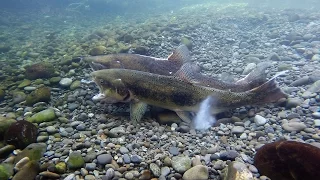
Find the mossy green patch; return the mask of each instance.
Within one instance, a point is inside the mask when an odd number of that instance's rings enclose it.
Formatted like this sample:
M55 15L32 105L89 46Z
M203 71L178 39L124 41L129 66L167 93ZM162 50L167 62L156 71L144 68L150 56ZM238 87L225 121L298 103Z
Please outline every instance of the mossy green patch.
M6 180L10 178L13 174L13 165L11 164L6 163L2 163L1 165L0 163L0 179L2 180Z
M46 87L41 87L32 92L28 95L27 94L26 101L26 105L32 105L38 102L43 101L41 102L46 102L50 101L51 97L51 92L50 88Z
M21 159L25 157L29 157L30 161L39 161L42 156L43 158L43 154L45 153L47 145L44 143L35 143L28 145L22 152L17 155L14 162L16 163L20 161Z
M53 109L49 108L49 109L44 110L37 113L32 116L27 118L28 121L33 123L37 123L48 122L54 120L56 117L55 113Z
M9 126L17 121L15 120L14 119L0 116L0 140L2 140L4 136L4 135L9 127L11 127Z
M187 46L190 51L192 48L192 41L186 37L182 37L181 42L183 44Z
M74 90L80 87L81 83L79 80L77 80L73 82L72 83L70 86L70 90Z
M75 151L73 152L69 155L69 158L67 164L69 169L79 169L83 167L85 163L85 162L80 152Z
M23 88L30 85L31 83L31 81L27 79L23 80L18 86L18 88Z

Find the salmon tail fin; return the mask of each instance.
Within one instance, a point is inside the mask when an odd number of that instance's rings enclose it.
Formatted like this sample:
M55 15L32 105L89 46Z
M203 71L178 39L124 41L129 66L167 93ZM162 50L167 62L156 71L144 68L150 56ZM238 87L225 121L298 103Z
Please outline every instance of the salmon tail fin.
M177 49L176 48L168 58L168 60L173 61L175 61L183 63L190 62L191 58L189 49L184 45L180 45Z
M264 103L273 103L278 101L279 99L288 97L288 95L281 90L276 81L276 78L280 76L285 74L288 71L283 71L276 74L276 75L266 82L260 86L255 88L250 91L253 92L254 92L256 98L260 99L259 102L259 103L263 104Z
M245 77L241 79L236 82L237 85L245 85L251 87L249 88L254 88L259 86L263 84L267 81L266 78L267 78L266 69L271 66L271 63L269 62L262 62L257 65L255 69L254 69Z
M188 63L184 63L181 67L174 75L175 76L186 82L193 83L191 84L196 84L200 83L195 77L197 72L198 74L200 71L200 67L190 62Z

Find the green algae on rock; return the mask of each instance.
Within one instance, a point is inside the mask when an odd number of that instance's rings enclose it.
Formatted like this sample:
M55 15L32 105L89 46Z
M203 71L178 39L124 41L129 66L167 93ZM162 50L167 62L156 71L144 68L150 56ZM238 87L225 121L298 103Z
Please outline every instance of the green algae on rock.
M66 172L66 163L64 162L60 162L56 164L55 167L57 173L62 174Z
M85 162L80 152L76 151L72 152L69 156L69 160L68 158L67 164L69 169L79 169L83 167L85 163Z
M258 169L260 174L265 175L272 179L290 180L293 179L313 179L316 177L320 177L320 163L320 148L314 146L309 144L293 141L279 141L270 143L263 146L258 150L254 158L254 164Z
M74 90L80 87L81 85L81 81L77 80L73 82L72 82L70 86L70 90Z
M4 138L7 144L13 145L17 148L19 149L23 149L29 145L30 144L36 142L38 131L37 127L31 123L27 121L23 120L19 121L14 122L16 123L12 123L5 134Z
M50 88L46 87L39 87L41 88L37 88L34 92L33 90L28 96L27 94L26 101L26 105L32 105L38 102L49 102L51 98L51 92Z
M30 117L27 117L27 121L34 123L39 123L51 121L55 119L56 117L55 112L52 108L48 108L50 109L43 110L35 114Z
M31 83L32 82L28 79L24 79L18 86L18 88L23 88L30 85Z
M3 100L5 96L5 91L2 89L0 89L0 100Z
M2 140L7 130L11 125L12 124L16 122L17 121L11 118L0 116L0 140Z
M26 98L26 94L24 92L20 91L15 91L13 92L12 93L12 100L14 104L20 103L21 102L25 100Z
M192 48L192 41L186 37L182 37L181 42L183 44L187 46L190 51Z
M14 176L12 179L13 180L27 180L35 179L35 178L40 171L40 166L38 162L36 161L30 161L22 167Z
M10 178L13 174L13 165L8 163L1 163L0 166L0 179L2 180L6 180Z
M101 55L105 54L106 48L105 46L97 46L93 48L89 51L90 56L91 55L92 56Z
M14 161L14 165L15 164L21 160L22 158L27 157L31 160L29 161L39 161L41 157L43 157L44 154L46 150L47 146L45 143L34 143L29 145L20 152L16 157Z
M25 67L26 71L25 74L28 79L48 78L53 77L55 72L54 67L52 64L45 62L42 62L38 63L31 65Z

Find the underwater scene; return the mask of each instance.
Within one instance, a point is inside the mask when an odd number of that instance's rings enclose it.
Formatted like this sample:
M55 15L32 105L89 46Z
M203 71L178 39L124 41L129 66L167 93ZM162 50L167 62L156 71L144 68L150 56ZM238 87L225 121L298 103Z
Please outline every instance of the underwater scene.
M316 180L320 178L320 0L113 0L0 0L0 180L204 180Z

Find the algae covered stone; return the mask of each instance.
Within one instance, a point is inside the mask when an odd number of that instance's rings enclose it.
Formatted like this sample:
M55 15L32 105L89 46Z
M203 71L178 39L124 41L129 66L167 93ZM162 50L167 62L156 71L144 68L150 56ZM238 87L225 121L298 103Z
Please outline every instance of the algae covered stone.
M2 140L7 130L11 125L12 124L16 122L17 121L11 118L5 117L0 116L0 140Z
M50 78L54 76L54 74L55 70L53 65L49 63L45 62L41 62L39 63L38 63L31 65L25 67L26 71L25 74L28 79L48 78Z
M49 102L51 98L51 89L47 87L39 87L41 88L37 88L34 92L33 90L28 96L27 94L26 101L26 105L32 105L38 102Z
M13 165L8 163L1 163L0 166L0 179L2 180L6 180L13 175Z
M48 122L54 120L56 118L55 111L53 109L49 108L49 109L44 110L37 113L32 116L27 118L28 121L33 123L37 123Z
M189 50L193 49L192 48L192 42L189 38L185 37L182 37L181 42L182 44L186 45Z
M19 121L17 121L11 124L6 133L4 138L7 144L13 145L17 148L19 149L23 149L28 146L28 145L33 143L36 142L38 131L37 127L31 123L27 121L23 120Z
M62 174L66 172L66 163L64 162L60 162L55 165L56 171L57 173Z
M26 98L26 94L24 92L20 91L14 91L12 94L12 99L13 103L15 103L16 104L21 102L25 100Z
M78 80L77 80L73 82L72 83L70 86L70 90L74 90L80 87L81 86L81 82Z
M31 83L32 82L28 79L26 79L22 81L18 86L18 88L23 88L30 85Z
M2 89L0 89L0 100L3 100L5 96L5 91Z
M107 48L104 46L97 46L93 48L92 48L89 53L89 54L93 56L105 54L105 52Z
M14 161L14 163L15 163L19 162L22 158L27 157L31 160L29 161L39 161L41 157L43 157L44 154L46 150L47 146L45 143L34 143L27 146L27 147L22 150L22 152L17 155Z
M83 167L85 163L85 162L80 152L75 151L73 152L69 155L69 160L68 158L67 164L69 169L79 169Z
M29 161L28 163L21 168L21 170L19 170L17 174L15 174L12 180L27 180L35 179L35 178L40 171L40 166L38 162L36 161Z

